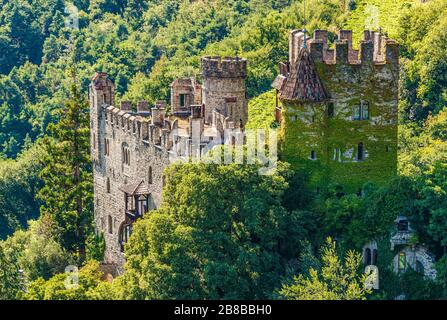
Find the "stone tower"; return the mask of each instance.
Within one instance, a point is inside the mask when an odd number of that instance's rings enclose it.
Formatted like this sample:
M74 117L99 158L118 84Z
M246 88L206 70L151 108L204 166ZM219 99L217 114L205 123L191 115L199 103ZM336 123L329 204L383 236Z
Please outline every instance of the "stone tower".
M226 57L222 59L219 57L205 57L201 59L202 69L202 78L203 82L202 91L202 101L205 106L205 123L213 123L213 112L217 111L226 116L234 125L234 127L243 127L247 121L248 116L247 101L246 97L245 80L247 73L247 60L237 57Z
M108 105L114 105L114 93L115 87L113 82L108 78L106 73L96 72L92 79L89 89L90 115L91 139L91 152L93 161L95 165L100 165L101 148L105 148L102 142L102 132L104 132L104 122L102 118L103 114L101 111L103 106Z
M310 173L311 185L317 190L330 183L342 186L346 192L358 192L364 183L371 181L379 184L388 180L396 174L397 158L397 116L399 71L398 44L377 32L365 31L358 50L354 49L352 43L352 32L345 30L340 31L332 49L329 45L327 31L316 30L313 39L308 39L304 46L304 34L296 29L290 33L289 44L289 61L280 64L280 73L273 83L273 87L277 89L278 100L276 118L281 123L280 146L283 159L291 163L293 167Z

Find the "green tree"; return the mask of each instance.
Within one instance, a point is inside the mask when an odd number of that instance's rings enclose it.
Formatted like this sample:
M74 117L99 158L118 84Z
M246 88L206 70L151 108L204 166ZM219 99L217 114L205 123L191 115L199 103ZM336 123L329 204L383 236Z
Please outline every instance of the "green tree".
M297 246L293 250L282 244L298 242L296 238L303 239L303 233L299 232L293 233L287 232L300 221L281 206L282 197L287 185L285 176L290 174L286 168L279 168L277 174L269 176L258 175L257 166L200 164L174 164L165 172L167 184L163 194L163 202L159 210L151 211L146 218L136 223L132 236L125 249L126 259L123 293L126 298L141 299L170 299L175 298L194 299L252 299L269 297L284 271L284 265L293 257L297 255Z
M364 285L365 275L359 275L358 271L361 264L361 255L353 251L348 251L343 263L337 254L336 249L336 243L330 238L328 238L322 252L321 270L311 268L309 271L309 276L298 275L294 277L291 284L284 284L279 292L282 297L289 300L365 300L370 291Z
M67 287L67 274L63 273L58 274L45 281L42 277L29 284L26 292L20 295L20 298L24 300L82 300L105 299L109 299L114 296L113 290L110 284L102 280L103 274L100 269L99 263L95 261L88 261L85 266L83 266L75 276L77 277L76 282L70 282Z
M59 123L49 125L50 137L45 139L46 155L44 160L45 166L41 172L41 177L45 186L39 191L39 197L44 203L41 209L41 214L47 214L54 218L58 225L63 230L61 238L63 247L78 255L81 260L85 257L85 241L92 229L92 214L93 210L92 197L93 190L90 153L90 142L88 112L88 105L81 96L76 86L73 83L71 91L71 98L66 102L65 107L59 110L60 118Z

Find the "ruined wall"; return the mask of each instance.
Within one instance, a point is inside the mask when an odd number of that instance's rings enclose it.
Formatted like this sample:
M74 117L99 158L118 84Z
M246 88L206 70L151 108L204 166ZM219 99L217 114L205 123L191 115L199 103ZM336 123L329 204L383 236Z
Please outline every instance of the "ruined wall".
M367 180L382 184L397 172L397 115L398 93L398 47L393 41L383 39L379 42L374 34L367 33L360 45L360 53L352 49L351 34L345 30L340 36L341 40L336 41L334 50L327 49L327 39L324 32L316 32L314 39L309 41L309 49L318 74L329 97L327 100L318 103L302 101L282 101L281 151L282 157L296 168L303 169L311 173L311 184L316 188L326 186L329 182L343 185L347 192L356 192ZM361 104L369 104L369 118L364 120L353 120L353 109ZM363 143L364 157L361 161L357 160L357 150L359 143ZM311 152L314 151L315 159L311 159Z

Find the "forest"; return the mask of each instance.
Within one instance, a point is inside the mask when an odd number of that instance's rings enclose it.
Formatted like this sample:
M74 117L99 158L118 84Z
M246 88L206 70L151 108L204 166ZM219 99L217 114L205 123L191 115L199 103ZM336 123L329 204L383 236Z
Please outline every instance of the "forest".
M0 0L0 299L52 300L117 299L198 299L387 300L402 295L407 299L445 299L447 293L447 1L440 0L127 0ZM316 194L307 186L307 172L294 172L288 163L280 160L277 172L270 176L259 176L255 165L182 164L170 166L164 173L168 182L164 188L162 205L137 223L126 246L124 274L110 281L104 281L100 267L105 243L93 224L93 182L90 149L88 86L95 70L106 71L116 86L116 102L147 100L151 104L160 99L169 101L170 83L179 76L195 76L199 73L200 57L205 55L240 56L248 60L249 128L274 128L275 94L270 85L278 73L278 62L288 60L288 31L305 27L311 33L317 29L327 29L332 42L340 29L353 29L355 44L360 39L371 5L378 9L379 25L383 32L400 43L400 60L398 173L388 184L377 186L365 180L362 195L342 193L336 186L328 185L324 193ZM437 277L433 280L410 268L399 274L393 272L393 254L389 248L396 216L406 215L415 233L410 242L423 245L434 255ZM365 289L361 254L363 245L374 238L378 241L380 290ZM67 289L65 269L69 265L79 266L79 286ZM71 28L67 23L74 11L80 28Z

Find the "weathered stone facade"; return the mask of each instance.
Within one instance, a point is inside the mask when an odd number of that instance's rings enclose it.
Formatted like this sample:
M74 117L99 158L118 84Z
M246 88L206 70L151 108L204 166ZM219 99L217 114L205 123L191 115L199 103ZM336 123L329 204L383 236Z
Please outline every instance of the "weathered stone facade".
M223 130L228 129L242 130L247 120L247 103L245 93L246 59L230 58L204 57L202 61L203 79L203 87L193 79L179 79L173 82L171 88L171 113L166 113L166 102L160 101L150 110L146 101L139 102L135 113L130 102L122 100L120 109L114 106L114 84L105 73L97 72L93 78L89 89L91 124L91 147L94 175L94 207L97 232L104 234L106 245L104 263L116 265L118 274L122 271L124 261L123 246L131 232L133 222L150 210L160 206L164 181L163 172L165 167L178 157L190 156L208 146L223 143Z
M281 154L294 168L303 169L311 173L311 184L317 189L330 183L341 185L347 192L357 192L366 181L381 183L385 182L397 172L397 117L399 64L398 44L376 32L365 31L359 50L353 50L351 31L341 30L332 50L329 46L327 31L316 30L313 39L306 39L302 32L295 30L290 33L289 52L289 61L280 64L280 74L273 83L273 87L277 89L279 104L276 118L281 124Z

